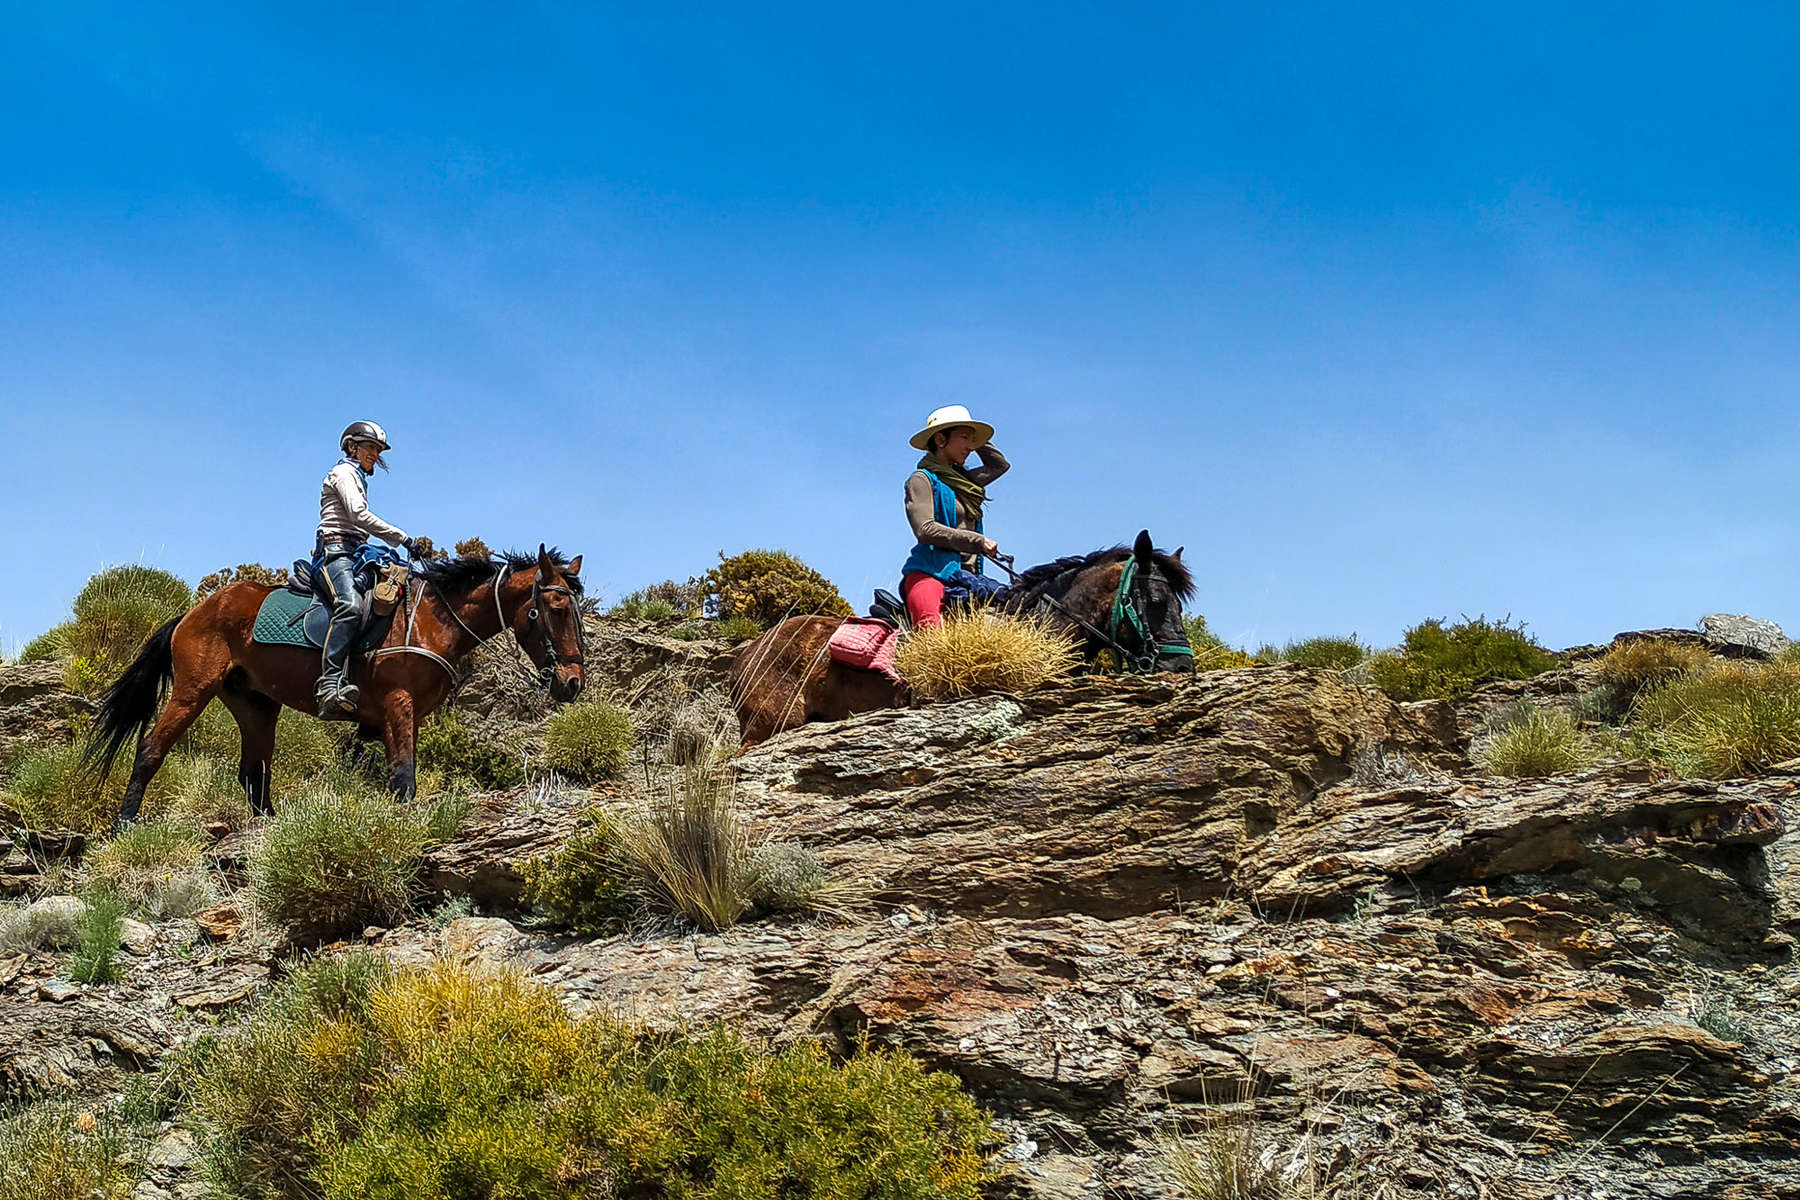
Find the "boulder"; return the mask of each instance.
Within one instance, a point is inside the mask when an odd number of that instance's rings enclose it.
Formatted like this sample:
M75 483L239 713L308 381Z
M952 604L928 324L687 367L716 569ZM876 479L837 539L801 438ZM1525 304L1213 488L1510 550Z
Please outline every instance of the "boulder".
M1779 626L1773 622L1744 615L1714 614L1702 618L1699 624L1701 635L1712 652L1725 656L1764 659L1772 658L1787 648L1790 642Z

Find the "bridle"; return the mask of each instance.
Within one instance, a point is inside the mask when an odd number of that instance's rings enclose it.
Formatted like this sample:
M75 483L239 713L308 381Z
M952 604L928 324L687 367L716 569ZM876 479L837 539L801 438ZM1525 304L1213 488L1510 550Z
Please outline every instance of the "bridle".
M528 614L529 631L538 634L547 663L537 670L536 678L546 689L553 679L556 667L565 664L585 665L585 624L580 617L579 602L571 588L561 585L543 585L534 568ZM577 650L572 654L564 654L557 649L549 627L546 608L541 599L547 594L562 594L570 599L575 614ZM501 636L509 627L501 601L501 590L514 569L508 564L498 566L491 582L497 620L497 634L485 636L476 633L461 617L452 603L428 580L428 585L456 624L472 637L479 648L491 637ZM419 650L435 659L454 677L454 668L443 657ZM522 648L524 638L520 638L515 654ZM412 636L409 621L408 642Z
M1193 656L1192 647L1184 644L1156 642L1142 613L1148 610L1150 598L1148 582L1140 577L1136 555L1126 559L1105 629L1101 629L1073 613L1054 596L1044 592L1037 600L1050 606L1091 635L1114 653L1121 671L1128 673L1154 673L1157 656L1168 654ZM1019 578L1013 567L1014 559L1009 555L990 556L1016 584ZM1140 649L1136 655L1128 651L1119 638L1124 628L1132 629Z

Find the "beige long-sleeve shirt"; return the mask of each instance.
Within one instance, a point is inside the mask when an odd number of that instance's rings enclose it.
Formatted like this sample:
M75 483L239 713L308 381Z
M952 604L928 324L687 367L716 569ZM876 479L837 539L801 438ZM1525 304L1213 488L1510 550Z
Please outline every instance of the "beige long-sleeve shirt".
M338 540L361 541L375 537L396 547L408 538L403 530L386 522L369 510L366 499L366 486L357 466L348 462L340 462L327 474L322 484L318 536L321 541Z
M980 557L980 550L987 536L976 531L960 498L957 502L958 527L953 528L936 520L934 490L928 476L921 469L908 477L905 488L905 509L909 523L918 541L926 545L957 553L962 556L965 569L973 570ZM1010 462L990 444L975 450L982 465L966 470L967 475L981 486L986 487L1010 469Z

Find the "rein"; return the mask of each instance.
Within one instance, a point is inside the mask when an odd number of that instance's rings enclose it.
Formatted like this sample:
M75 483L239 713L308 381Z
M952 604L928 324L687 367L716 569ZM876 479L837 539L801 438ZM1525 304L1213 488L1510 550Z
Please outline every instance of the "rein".
M528 618L531 630L540 638L548 663L534 674L541 685L547 688L557 665L568 663L585 664L585 627L572 589L561 585L542 586L534 570ZM576 605L577 651L573 654L563 654L557 650L548 625L547 610L541 602L543 594L563 593ZM511 573L511 566L501 565L490 582L495 602L497 630L494 635L481 636L462 619L456 608L427 577L424 583L457 625L474 640L477 649L492 637L501 636L509 627L501 601L501 590ZM371 658L394 654L416 654L427 658L441 666L451 677L454 685L456 671L454 665L443 656L424 647L411 644L418 606L413 605L409 614L404 645L376 650ZM515 642L515 658L521 658L519 647ZM520 663L528 669L521 673L531 675L527 663Z
M1122 671L1153 673L1157 654L1194 654L1190 646L1155 643L1142 614L1148 600L1146 582L1142 602L1137 595L1137 559L1133 557L1126 560L1105 632L1076 615L1047 591L1037 597L1115 652ZM1126 650L1119 638L1121 626L1128 626L1136 633L1142 651L1135 655ZM1016 583L1019 577L1013 568L1013 556L989 556Z

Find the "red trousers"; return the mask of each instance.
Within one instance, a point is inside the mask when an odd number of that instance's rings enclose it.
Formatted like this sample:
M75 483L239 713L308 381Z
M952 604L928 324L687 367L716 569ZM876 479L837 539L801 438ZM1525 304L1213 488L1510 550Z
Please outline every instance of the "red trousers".
M926 572L906 572L901 582L901 593L909 614L915 626L925 628L942 624L942 606L945 593L944 583Z

